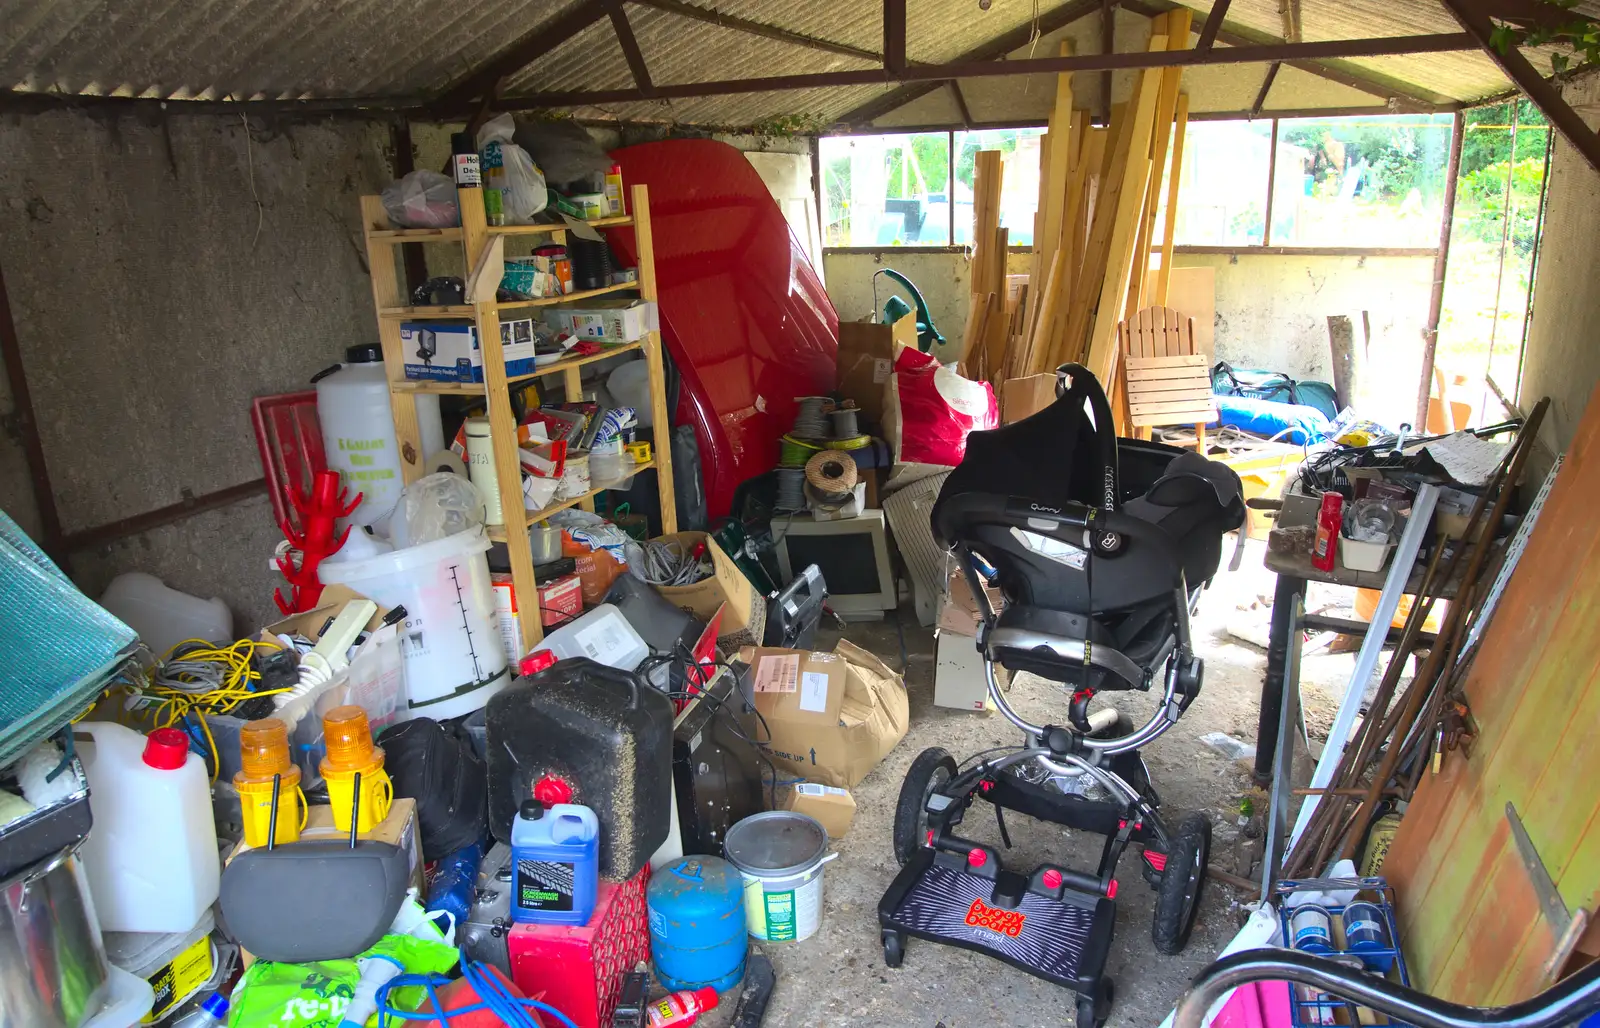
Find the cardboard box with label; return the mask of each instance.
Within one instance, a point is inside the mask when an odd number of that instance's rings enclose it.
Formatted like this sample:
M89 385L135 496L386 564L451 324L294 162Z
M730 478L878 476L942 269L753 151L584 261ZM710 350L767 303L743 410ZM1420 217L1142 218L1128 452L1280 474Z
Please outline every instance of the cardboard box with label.
M915 314L907 314L891 326L873 322L840 322L837 357L838 389L847 398L855 401L864 422L881 426L884 412L884 395L891 379L895 343L916 346Z
M823 826L830 839L838 840L846 835L853 821L857 804L848 790L804 781L786 789L778 796L778 809L805 814L814 818Z
M405 378L415 380L456 381L482 383L484 379L482 350L479 346L476 327L472 323L440 322L404 322L400 329ZM507 376L530 374L535 368L535 338L531 318L501 322L501 340Z
M648 332L660 328L656 306L641 299L593 300L580 307L553 308L545 313L546 323L559 332L564 332L580 339L617 343L638 341Z
M712 558L714 573L711 577L687 586L655 586L657 592L679 608L707 622L726 604L718 639L726 646L753 644L763 637L766 618L766 600L756 592L746 576L711 536L703 532L682 532L659 537L654 541L678 543L690 552L703 543Z
M876 656L848 641L841 641L833 653L750 646L740 652L740 659L751 665L755 704L771 733L770 757L780 766L815 783L848 789L859 783L905 736L909 719L908 697L902 679Z

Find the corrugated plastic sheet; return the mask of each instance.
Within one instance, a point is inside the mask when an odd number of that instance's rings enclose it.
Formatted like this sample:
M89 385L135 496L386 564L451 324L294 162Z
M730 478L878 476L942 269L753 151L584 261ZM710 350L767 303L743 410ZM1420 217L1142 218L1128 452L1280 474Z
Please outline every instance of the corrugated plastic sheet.
M109 4L99 0L0 0L0 81L12 90L201 99L355 98L400 104L429 98L484 64L519 38L576 7L583 0L457 0L449 4L404 0L349 0L334 5L310 0L153 0L140 4ZM872 60L771 39L675 14L640 0L625 7L653 79L662 84L869 68ZM857 87L614 105L603 113L625 119L717 126L753 125L780 115L804 115L827 122L881 94L885 86ZM993 0L987 11L975 0L908 0L908 56L916 62L947 62L1058 7L1067 0ZM703 9L877 53L882 47L881 5L859 0L690 0ZM600 21L506 83L503 95L627 88L634 82L608 20ZM1305 40L1459 31L1439 0L1302 0L1301 24ZM1340 61L1350 71L1388 78L1425 98L1471 100L1505 91L1510 85L1486 55L1464 52ZM1235 0L1228 12L1229 24L1263 37L1283 38L1280 0ZM1210 0L1192 0L1198 28ZM1584 0L1582 12L1600 12L1600 0ZM1548 67L1548 55L1534 54L1536 66Z

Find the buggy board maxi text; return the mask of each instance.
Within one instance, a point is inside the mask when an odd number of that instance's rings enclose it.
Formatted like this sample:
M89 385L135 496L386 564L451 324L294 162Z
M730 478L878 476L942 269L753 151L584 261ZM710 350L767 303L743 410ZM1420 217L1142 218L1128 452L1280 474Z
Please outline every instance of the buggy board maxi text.
M1189 613L1220 562L1223 536L1243 524L1242 486L1232 470L1199 454L1140 440L1117 439L1105 394L1091 372L1070 363L1057 370L1056 402L1020 423L970 435L964 459L946 481L931 515L934 533L957 559L983 615L977 639L995 707L1025 735L1023 744L1005 751L988 751L960 766L946 750L931 747L915 759L900 790L892 840L901 869L878 905L887 966L901 966L908 936L980 951L1077 992L1079 1028L1099 1026L1109 1012L1114 988L1103 972L1115 921L1118 859L1130 842L1142 847L1142 875L1157 892L1153 933L1156 948L1171 955L1184 948L1193 925L1210 846L1211 825L1202 812L1165 821L1138 749L1172 727L1199 693L1204 667L1190 646ZM1004 809L1106 837L1099 865L1092 873L1048 862L1026 872L1005 868L996 849L955 834L974 799L994 805L1002 841L1009 847ZM1057 681L1072 695L1066 725L1034 725L1017 714L998 685L994 664ZM1089 710L1099 691L1159 688L1162 700L1148 722L1137 729L1113 709ZM983 584L998 585L1005 609L995 612Z

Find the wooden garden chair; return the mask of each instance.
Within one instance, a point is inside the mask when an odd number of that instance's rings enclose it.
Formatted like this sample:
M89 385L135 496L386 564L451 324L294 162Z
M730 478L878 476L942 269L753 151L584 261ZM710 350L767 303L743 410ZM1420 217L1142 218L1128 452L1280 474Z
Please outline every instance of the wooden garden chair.
M1197 351L1194 339L1194 319L1168 307L1152 306L1140 310L1132 319L1117 324L1122 366L1121 380L1126 391L1130 424L1139 438L1150 439L1155 426L1194 425L1197 452L1206 453L1205 425L1217 419L1217 410L1211 387L1207 355Z

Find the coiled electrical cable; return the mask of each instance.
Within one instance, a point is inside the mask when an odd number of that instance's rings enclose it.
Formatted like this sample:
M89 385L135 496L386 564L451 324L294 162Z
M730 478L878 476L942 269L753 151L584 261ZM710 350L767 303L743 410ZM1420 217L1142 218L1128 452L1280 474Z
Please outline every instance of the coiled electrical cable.
M802 510L806 507L804 491L806 473L804 468L780 468L776 470L777 482L777 493L774 505L775 512L786 513Z
M708 550L697 546L698 552L675 540L651 540L640 543L629 543L626 548L630 572L647 584L659 586L678 586L694 584L711 576L715 570Z
M827 416L834 407L833 400L824 396L796 397L797 409L792 434L802 439L827 439L833 435Z

